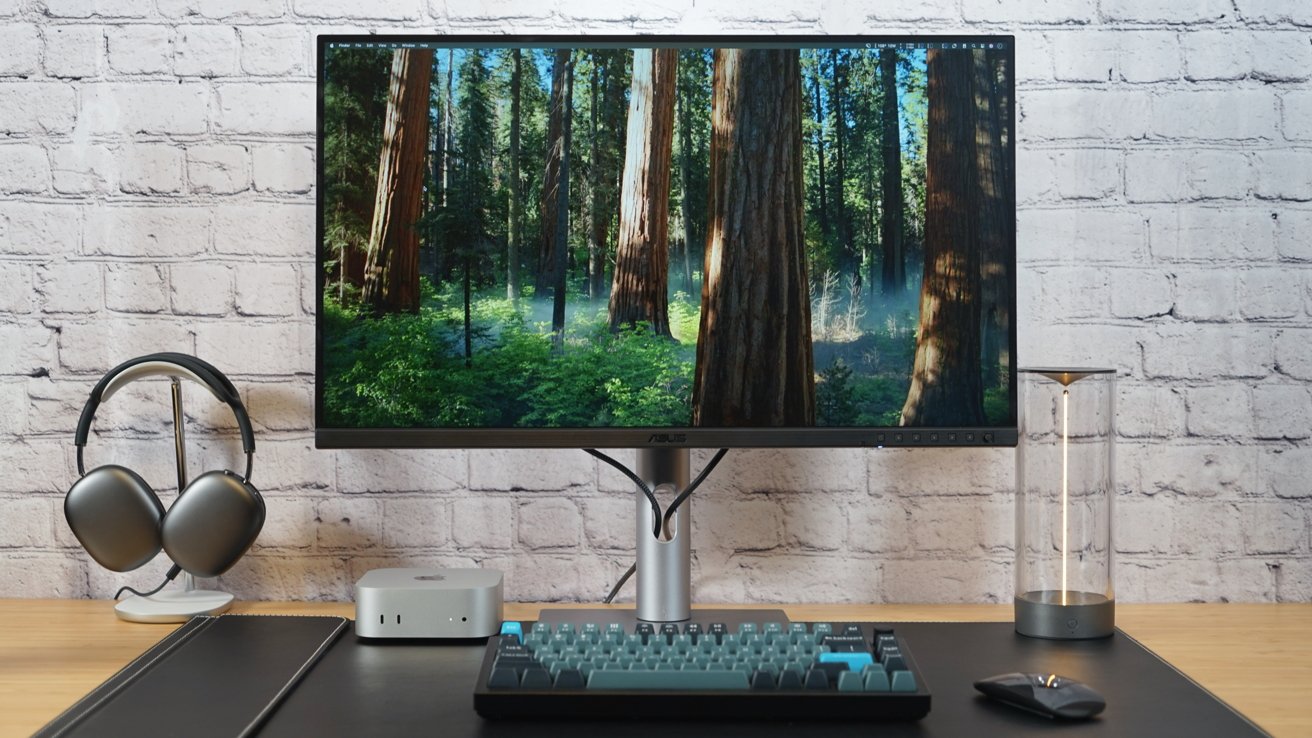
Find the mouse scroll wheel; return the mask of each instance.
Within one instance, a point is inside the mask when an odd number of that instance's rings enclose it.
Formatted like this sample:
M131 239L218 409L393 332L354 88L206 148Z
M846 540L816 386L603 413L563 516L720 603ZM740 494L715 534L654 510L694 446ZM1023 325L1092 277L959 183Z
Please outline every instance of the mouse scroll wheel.
M1039 676L1038 682L1036 686L1047 688L1057 688L1063 685L1062 679L1054 674Z

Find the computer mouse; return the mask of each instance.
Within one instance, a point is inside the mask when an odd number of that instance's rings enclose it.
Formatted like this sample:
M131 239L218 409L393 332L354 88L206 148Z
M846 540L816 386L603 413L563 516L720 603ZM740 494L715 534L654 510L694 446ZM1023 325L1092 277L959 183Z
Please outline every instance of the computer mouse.
M990 677L974 682L975 688L987 696L1017 707L1052 718L1077 719L1087 719L1102 712L1106 705L1105 699L1091 687L1071 679L1053 674L1029 673L1009 673Z

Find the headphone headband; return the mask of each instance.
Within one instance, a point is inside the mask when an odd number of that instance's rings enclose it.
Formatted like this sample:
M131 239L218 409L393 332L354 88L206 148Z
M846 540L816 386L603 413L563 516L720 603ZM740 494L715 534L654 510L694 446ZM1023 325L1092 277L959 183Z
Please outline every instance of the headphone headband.
M253 428L245 408L235 387L221 371L199 358L185 354L173 352L163 352L136 357L120 364L109 371L94 387L81 413L75 437L75 444L78 450L78 472L83 475L82 451L87 443L92 422L106 390L116 377L135 366L151 362L169 364L188 371L187 376L200 379L213 394L231 408L236 419L242 440L243 449L247 456L246 479L250 477L252 456L255 448Z

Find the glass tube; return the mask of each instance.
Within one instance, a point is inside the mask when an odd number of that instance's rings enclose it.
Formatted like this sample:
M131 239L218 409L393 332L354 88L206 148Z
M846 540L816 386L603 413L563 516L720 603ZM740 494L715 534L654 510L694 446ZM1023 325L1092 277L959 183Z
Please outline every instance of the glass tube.
M1017 465L1015 604L1016 631L1024 635L1048 638L1093 638L1111 635L1114 625L1112 506L1114 495L1114 424L1115 370L1107 369L1069 368L1036 368L1018 370L1020 396Z

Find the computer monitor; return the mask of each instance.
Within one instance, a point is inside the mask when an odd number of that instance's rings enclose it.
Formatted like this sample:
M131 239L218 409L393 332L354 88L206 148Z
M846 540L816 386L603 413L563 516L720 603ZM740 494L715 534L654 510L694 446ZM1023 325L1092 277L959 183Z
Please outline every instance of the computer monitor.
M1012 446L1016 439L1014 40L1009 36L679 37L327 36L318 42L316 444L321 447L632 447L640 449L640 478L686 486L688 447Z

